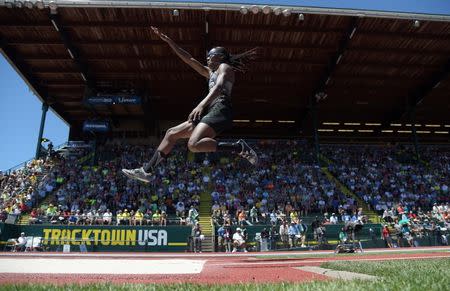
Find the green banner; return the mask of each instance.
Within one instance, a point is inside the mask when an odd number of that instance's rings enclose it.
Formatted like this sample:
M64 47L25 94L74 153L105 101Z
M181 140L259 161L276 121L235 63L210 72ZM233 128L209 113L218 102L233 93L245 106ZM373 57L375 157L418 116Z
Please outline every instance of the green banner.
M191 227L185 226L169 226L165 227L151 226L77 226L51 225L7 225L2 228L2 239L17 238L19 233L24 232L26 236L41 237L43 245L50 250L59 249L63 245L67 245L78 246L85 245L88 251L154 251L158 252L165 251L185 251L188 247L188 242L191 231Z

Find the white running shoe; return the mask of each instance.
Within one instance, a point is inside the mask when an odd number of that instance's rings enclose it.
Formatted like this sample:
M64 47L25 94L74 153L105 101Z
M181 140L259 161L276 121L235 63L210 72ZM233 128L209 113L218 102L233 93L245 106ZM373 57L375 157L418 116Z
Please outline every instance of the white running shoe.
M253 165L257 165L258 161L258 157L257 153L243 140L241 139L236 142L242 146L242 151L238 154L242 157L246 159Z
M141 168L131 169L122 169L122 173L127 176L127 177L132 179L136 179L143 182L148 183L149 183L152 175L148 173L146 173L142 167Z

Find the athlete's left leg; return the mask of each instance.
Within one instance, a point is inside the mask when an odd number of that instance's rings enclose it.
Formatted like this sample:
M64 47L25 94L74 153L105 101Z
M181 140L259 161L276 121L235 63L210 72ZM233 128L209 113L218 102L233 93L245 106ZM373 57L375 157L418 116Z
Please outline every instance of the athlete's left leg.
M232 151L238 153L242 157L248 160L251 164L256 165L258 161L257 153L243 140L239 140L236 142L219 142L215 140L216 134L215 130L209 125L205 123L200 122L195 128L190 137L188 143L188 147L191 152L201 152Z

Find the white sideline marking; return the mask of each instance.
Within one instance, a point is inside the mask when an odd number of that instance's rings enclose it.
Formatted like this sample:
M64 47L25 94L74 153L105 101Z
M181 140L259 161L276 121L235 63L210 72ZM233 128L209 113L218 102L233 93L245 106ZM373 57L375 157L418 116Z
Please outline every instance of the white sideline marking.
M305 271L323 275L334 278L338 279L347 280L361 279L362 280L374 280L378 278L375 276L364 274L345 271L340 271L323 268L319 267L311 266L305 266L303 267L297 267L294 269L299 269Z
M16 258L12 259L8 258L0 258L0 273L28 273L51 274L197 274L201 272L206 261L204 260L187 260L179 259L157 260L133 260L127 259L121 260L101 259L103 260L93 259L26 259Z
M266 262L268 261L262 262L255 261L253 262L248 262L226 263L211 263L208 265L235 266L244 266L251 267L249 266L268 265L301 265L315 263L335 262L340 261L375 261L398 260L403 260L426 259L450 258L450 255L435 255L431 256L420 257L422 256L414 257L392 257L388 258L384 257L380 258L371 258L357 257L351 258L327 257L322 259L300 260L302 259L296 260L276 261Z

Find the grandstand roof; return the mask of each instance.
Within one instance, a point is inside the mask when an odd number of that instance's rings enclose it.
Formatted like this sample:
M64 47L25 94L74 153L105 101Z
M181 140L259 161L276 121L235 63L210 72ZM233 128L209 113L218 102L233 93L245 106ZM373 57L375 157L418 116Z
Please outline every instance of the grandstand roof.
M259 46L259 59L252 64L248 73L238 74L233 96L236 125L229 135L286 136L311 135L313 121L311 108L316 105L315 97L318 92L324 92L328 95L317 103L320 129L333 129L333 132L322 131L320 135L336 135L339 129L350 129L354 132L339 132L339 135L357 135L384 136L392 124L400 124L407 131L411 116L409 108L414 108L419 131L431 131L424 138L435 137L434 131L450 131L450 17L432 17L401 14L352 13L312 10L304 14L304 20L300 20L297 12L288 16L250 12L244 15L235 7L207 9L193 5L179 10L179 16L172 15L175 4L165 3L165 6L149 8L135 7L57 7L57 14L51 14L48 9L25 9L0 7L0 31L2 52L22 75L39 97L47 102L73 129L80 128L83 121L90 118L111 118L116 125L126 120L142 123L144 129L157 124L159 120L183 121L195 105L207 92L206 80L186 65L149 29L149 25L157 26L200 61L205 63L205 52L215 46L225 46L232 54ZM131 89L144 98L143 105L120 105L93 107L86 106L83 101L86 92L114 92ZM373 133L360 132L356 129L375 129ZM381 126L366 126L365 123L380 123ZM338 125L327 125L323 122L341 123ZM413 19L422 18L416 26ZM449 134L438 135L448 140ZM425 124L440 125L428 128Z

